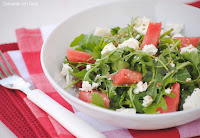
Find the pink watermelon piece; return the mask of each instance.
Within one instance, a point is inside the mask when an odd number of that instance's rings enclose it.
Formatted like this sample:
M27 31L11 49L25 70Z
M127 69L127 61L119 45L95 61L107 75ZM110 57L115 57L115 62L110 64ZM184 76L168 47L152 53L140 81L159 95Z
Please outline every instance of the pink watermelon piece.
M94 64L96 62L94 61L96 60L92 59L88 61L88 59L92 57L93 56L89 55L90 54L85 52L69 49L67 49L67 58L68 58L70 62L81 62L90 63Z
M91 97L91 93L94 92L98 93L103 99L105 103L106 108L110 107L109 106L110 100L106 94L104 93L99 93L99 91L97 90L92 90L92 92L90 91L88 92L84 91L80 91L79 94L79 99L80 99L86 102L91 103L92 101Z
M143 75L142 73L134 71L127 69L121 69L118 73L110 76L113 81L113 85L129 84L134 84L140 82L138 81L142 81Z
M162 23L154 23L150 22L148 27L147 30L147 31L145 35L141 46L141 50L144 46L145 45L153 44L156 48L157 46L157 45L159 42L160 35Z
M179 48L185 47L191 44L195 47L197 47L200 40L200 37L176 37L173 39L180 39L181 41L181 47Z
M167 111L165 111L160 107L156 110L161 112L159 113L163 113L174 112L178 110L178 108L180 97L180 84L178 83L174 83L172 86L172 92L177 96L173 98L174 97L165 96L164 98L166 102L168 110L167 108Z

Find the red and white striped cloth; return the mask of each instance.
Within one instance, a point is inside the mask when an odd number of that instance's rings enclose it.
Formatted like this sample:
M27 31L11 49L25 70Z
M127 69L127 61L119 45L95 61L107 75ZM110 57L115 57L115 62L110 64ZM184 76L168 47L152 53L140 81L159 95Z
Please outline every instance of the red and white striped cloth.
M48 26L46 27L42 27L38 29L24 29L24 28L16 30L16 34L19 48L19 50L4 52L4 54L9 61L13 67L24 79L28 81L36 87L44 92L63 106L68 109L81 118L85 120L109 138L133 138L131 137L141 138L148 137L153 138L160 137L165 138L172 137L176 138L183 137L191 137L200 136L200 119L196 120L192 122L178 127L161 130L147 131L131 130L115 127L104 123L94 119L80 112L65 101L56 91L51 85L48 81L43 72L40 61L40 53L42 45L45 40L50 33L54 28L54 26ZM50 137L68 138L75 137L65 129L50 116L43 111L27 99L25 95L21 94L21 96L43 128L44 128Z

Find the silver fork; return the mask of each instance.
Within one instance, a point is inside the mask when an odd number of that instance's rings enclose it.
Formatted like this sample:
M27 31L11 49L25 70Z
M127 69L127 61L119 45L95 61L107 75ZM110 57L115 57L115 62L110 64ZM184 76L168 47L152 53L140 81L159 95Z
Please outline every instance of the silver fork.
M81 119L79 118L74 114L62 106L45 94L45 93L38 89L34 89L31 85L31 84L27 82L22 78L16 74L4 56L0 50L0 55L5 63L9 71L6 68L2 62L0 60L0 67L4 73L4 75L0 70L0 85L10 89L20 90L26 94L28 99L30 100L43 110L50 115L56 120L65 128L75 136L77 137L86 138L95 138L93 137L100 138L104 138L105 136L94 128Z

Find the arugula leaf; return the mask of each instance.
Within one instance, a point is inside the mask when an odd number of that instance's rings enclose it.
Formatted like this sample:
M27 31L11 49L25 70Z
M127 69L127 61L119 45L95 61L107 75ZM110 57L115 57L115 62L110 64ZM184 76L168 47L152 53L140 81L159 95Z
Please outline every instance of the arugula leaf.
M185 59L189 61L196 67L197 67L200 62L198 53L194 52L186 52L181 54Z
M98 39L101 38L92 34L89 35L85 34L81 34L80 36L76 37L70 45L70 47L73 47L78 45L79 47L75 49L77 50L84 51L88 51L86 52L90 51L92 52L95 46L98 45L100 40Z
M121 58L121 57L123 53L123 51L116 50L116 51L110 54L109 57L109 63L114 63Z
M156 86L158 83L158 81L155 81L151 83L146 92L148 94L146 95L150 95L153 99L155 99L157 95L158 87Z
M81 35L77 37L71 42L70 47L73 47L79 45L79 44L81 40L84 35L85 34L81 34Z
M95 59L100 59L101 57L101 52L105 46L106 45L109 43L107 40L104 40L103 37L99 43L99 45L95 46L92 53L91 54L94 58Z
M102 76L107 75L108 75L110 70L110 66L107 64L101 64L100 66L101 74Z
M70 72L70 73L81 80L83 80L84 77L87 72L87 71L88 70L84 69L81 71L76 73Z
M94 104L104 108L106 108L105 105L105 103L102 97L99 93L93 92L92 91L91 96L92 104Z
M124 104L123 103L124 100L126 95L126 91L125 90L121 96L119 103L119 106L122 108ZM128 105L129 105L129 104L128 103Z
M186 81L187 78L191 78L191 76L187 69L185 68L186 69L180 70L174 75L175 80Z
M161 39L165 36L169 34L174 30L172 29L170 29L170 30L161 35L160 34L160 39Z
M118 71L124 68L129 68L129 66L130 66L128 62L123 60L124 59L120 59L116 61L112 67L113 70L117 72Z
M93 51L94 47L99 44L99 37L92 34L88 35L83 35L83 36L80 41L79 44L80 47L84 49L89 49L87 50Z
M146 94L145 92L141 92L138 94L134 94L134 100L133 101L137 112L142 113L144 113L143 109L142 111L143 107L142 105L143 101L143 97L147 95Z
M129 107L133 107L135 110L136 108L133 101L134 99L133 93L133 89L136 88L136 84L132 84L128 91L126 92L128 93L131 104L130 103Z
M101 57L101 53L102 49L98 46L95 46L92 53L91 54L94 59L100 59Z
M146 95L150 95L154 100L156 98L158 90L160 90L163 84L162 76L161 73L161 69L156 69L155 76L154 80L152 81L146 92L148 94Z
M112 35L117 35L120 28L121 27L114 27L116 28L112 28L111 31Z
M145 76L147 72L147 70L145 64L142 64L142 70L143 76Z
M83 80L85 81L89 81L87 82L92 83L92 81L90 77L90 74L93 78L95 76L91 73L93 72L97 72L97 68L101 65L100 64L96 64L93 68L86 72L86 75L85 73Z
M152 114L156 113L157 108L161 107L162 109L166 111L167 109L167 105L165 100L162 96L161 99L159 103L152 103L150 106L143 108L143 110L145 113L146 114Z

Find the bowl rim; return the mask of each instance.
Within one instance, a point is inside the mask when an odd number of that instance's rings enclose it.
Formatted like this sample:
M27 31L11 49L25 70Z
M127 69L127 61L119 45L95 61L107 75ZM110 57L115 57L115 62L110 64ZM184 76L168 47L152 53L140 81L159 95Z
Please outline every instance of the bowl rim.
M133 114L129 114L121 112L117 112L113 110L103 108L89 103L83 101L73 96L69 93L63 88L56 83L50 75L47 68L46 68L44 60L44 56L45 52L44 52L51 38L55 33L55 31L59 29L64 23L78 15L92 10L96 8L109 5L113 3L121 3L127 2L132 0L123 0L125 1L119 0L115 0L117 1L113 1L106 3L102 4L91 7L84 10L79 11L66 18L58 24L56 26L45 41L42 46L40 59L41 61L41 65L45 75L49 81L61 96L63 95L66 97L67 95L67 99L74 103L78 104L83 107L85 108L86 107L91 110L95 110L99 112L105 113L116 116L120 117L129 118L134 118L139 119L144 118L148 120L149 119L158 118L164 118L168 117L168 118L172 117L179 116L187 114L192 113L196 110L200 110L200 106L198 107L186 110L183 110L174 112L157 114L138 114L140 113ZM189 7L192 7L190 6L182 3L178 3ZM196 11L198 11L199 10L197 8L194 7L194 9L197 9ZM147 1L145 0L140 0L143 1ZM159 0L155 0L153 1L157 1ZM137 1L139 0L134 0ZM74 100L71 100L72 99Z

